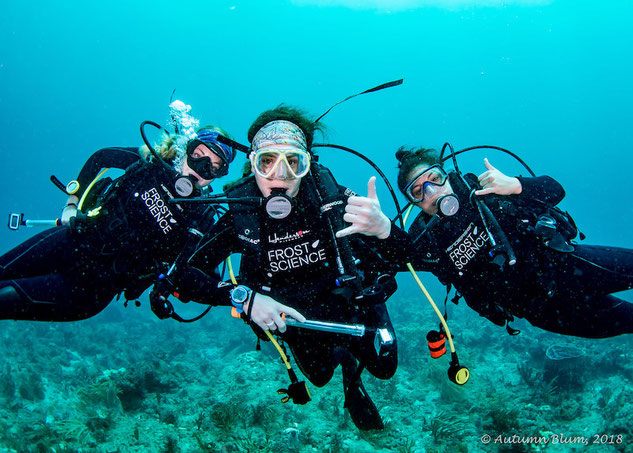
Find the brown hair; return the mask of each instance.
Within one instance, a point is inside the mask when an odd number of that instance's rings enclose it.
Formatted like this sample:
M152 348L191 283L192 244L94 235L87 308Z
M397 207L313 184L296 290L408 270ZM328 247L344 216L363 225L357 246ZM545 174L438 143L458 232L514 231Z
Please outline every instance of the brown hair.
M409 148L402 146L396 151L395 156L398 161L398 165L399 171L397 180L399 189L404 193L404 188L407 184L412 171L418 166L422 164L430 165L441 164L439 154L437 150L420 147L421 148Z
M171 164L177 164L183 160L184 160L184 156L179 156L178 141L180 136L175 134L171 135L163 134L161 138L161 142L155 146L155 150L162 159ZM205 130L212 130L230 139L234 138L225 130L217 126L208 125L200 128L195 132L199 132ZM152 156L146 144L144 144L138 149L145 160L150 160Z
M176 158L178 154L177 141L178 136L172 135L163 134L161 141L155 148L156 151L161 158L169 163L173 162ZM143 144L140 148L140 153L145 160L150 160L151 155L147 145Z
M247 136L249 143L252 142L253 138L262 127L272 121L281 120L288 121L298 126L304 133L309 152L313 153L310 149L313 142L315 130L323 132L325 128L322 124L316 123L310 118L308 113L296 107L283 104L279 104L276 108L264 111L256 118L248 129ZM226 191L233 187L240 181L251 174L251 170L250 159L244 163L242 178L228 183L222 188Z

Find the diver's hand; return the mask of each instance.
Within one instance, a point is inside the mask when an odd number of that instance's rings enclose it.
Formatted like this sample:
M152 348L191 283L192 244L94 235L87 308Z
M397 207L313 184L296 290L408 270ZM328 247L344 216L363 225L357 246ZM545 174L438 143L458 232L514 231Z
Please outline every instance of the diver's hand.
M72 204L71 204L64 206L63 211L62 209L61 221L63 225L67 225L69 222L71 218L76 216L78 211L76 205Z
M77 207L79 202L79 198L74 195L69 195L65 205L62 210L61 221L63 225L67 225L72 217L76 216L78 211Z
M281 333L286 332L286 325L280 314L285 314L295 319L300 322L305 322L306 318L296 310L280 303L275 301L272 297L257 293L256 292L251 302L253 305L251 312L251 320L264 330L269 330L273 331L278 328ZM248 304L244 304L243 310L248 313Z
M162 282L157 282L149 295L150 306L155 315L160 319L166 319L171 317L173 313L173 307L168 299L170 294L164 285L160 284Z
M522 186L518 178L507 176L490 164L486 157L484 160L485 165L488 170L483 173L478 177L479 183L482 189L475 191L475 194L480 196L492 193L500 195L505 195L520 194L522 191Z
M353 196L349 198L345 209L344 220L352 225L336 233L336 237L341 238L356 233L363 234L369 236L376 236L381 239L385 239L390 235L391 229L391 222L387 216L382 212L378 198L377 198L375 185L376 177L372 176L368 182L367 197Z

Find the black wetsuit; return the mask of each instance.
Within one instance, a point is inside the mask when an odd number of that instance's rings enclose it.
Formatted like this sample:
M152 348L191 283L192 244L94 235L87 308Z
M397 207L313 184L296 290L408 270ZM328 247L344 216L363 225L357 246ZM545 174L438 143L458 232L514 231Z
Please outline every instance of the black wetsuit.
M210 270L232 253L242 253L239 281L260 293L269 295L279 302L296 309L309 319L354 324L364 324L368 329L387 328L394 336L394 342L386 355L378 356L374 346L374 335L369 333L362 337L319 332L290 327L282 338L288 343L302 372L315 385L322 386L329 382L337 365L342 363L348 386L352 380L357 360L375 376L381 379L391 378L397 368L397 347L393 330L384 302L373 305L358 305L335 294L337 270L333 240L326 220L319 215L319 206L311 194L307 181L302 181L293 212L283 220L268 217L263 207L233 206L214 226L210 235L217 235L190 263L194 266ZM383 241L358 235L351 236L350 244L354 257L360 259L359 268L364 272L366 285L379 274L394 269L381 257L388 258L391 251L399 248L397 236L406 236L401 230L394 228L390 238ZM183 287L177 290L188 298L202 302L208 299L211 304L223 299L230 303L229 287L220 285L200 271L191 268L183 274ZM240 196L261 196L254 179L250 177L239 187ZM355 422L362 428L375 428L371 421L364 425L365 413L353 414L353 407L349 410ZM339 199L345 199L352 193L337 185ZM336 212L342 219L344 203L340 203ZM348 401L348 408L355 403Z
M500 267L492 263L490 254L491 246L478 211L469 201L469 190L453 172L449 181L460 202L460 210L452 217L442 218L424 233L420 234L429 218L424 212L414 221L408 233L415 242L415 252L411 258L416 269L432 271L445 284L452 284L464 298L469 306L498 325L503 325L514 317L525 318L534 326L557 333L592 338L602 338L633 332L633 305L609 294L633 288L633 250L585 245L575 245L572 253L560 252L546 246L533 229L535 212L545 212L547 207L557 205L565 195L563 188L552 177L520 178L523 192L519 195L483 197L508 239L517 258L516 264ZM470 185L478 188L477 179L474 175L466 175Z
M127 169L125 174L113 181L108 180L95 191L100 193L98 203L101 208L96 215L79 214L69 225L52 228L36 235L0 257L0 319L55 321L71 321L83 319L96 315L118 294L124 291L126 298L135 299L154 282L161 263L172 262L187 240L187 227L191 220L200 217L202 208L181 207L167 204L167 200L172 197L172 177L162 167L142 162L136 148L106 148L95 153L86 163L79 176L80 190L76 195L80 198L88 185L102 167L111 167Z

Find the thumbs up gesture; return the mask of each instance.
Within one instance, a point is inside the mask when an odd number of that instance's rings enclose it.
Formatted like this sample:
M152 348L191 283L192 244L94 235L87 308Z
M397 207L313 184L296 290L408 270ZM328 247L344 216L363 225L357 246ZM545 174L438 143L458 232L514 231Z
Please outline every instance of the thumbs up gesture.
M483 189L475 191L475 194L480 196L492 193L500 195L505 195L520 194L522 191L522 185L518 178L507 176L490 164L487 158L483 159L487 170L478 177L479 183L482 188Z
M367 191L368 193L366 197L354 196L348 198L343 219L352 225L344 229L337 232L335 236L339 238L356 233L363 234L369 236L376 236L381 239L385 239L390 235L391 229L391 222L387 216L381 211L380 204L376 194L375 182L376 178L373 176L369 179Z

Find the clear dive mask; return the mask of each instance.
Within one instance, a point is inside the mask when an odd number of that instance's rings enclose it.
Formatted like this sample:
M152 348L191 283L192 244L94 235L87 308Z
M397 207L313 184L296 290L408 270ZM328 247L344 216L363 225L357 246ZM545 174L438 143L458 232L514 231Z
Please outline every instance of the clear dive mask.
M404 191L408 199L413 203L420 203L424 201L426 197L430 198L436 195L440 190L439 188L445 185L448 178L448 174L438 163L421 171L405 186ZM435 202L439 214L446 216L453 216L459 209L459 200L455 194L450 193L439 196Z
M404 192L407 198L413 203L420 203L424 201L426 197L432 197L438 192L438 188L444 185L448 178L448 174L438 163L421 171L404 187Z
M258 175L265 178L284 179L292 179L301 178L309 172L310 166L310 154L302 150L294 149L289 150L270 148L266 148L255 153L252 159L253 168Z

